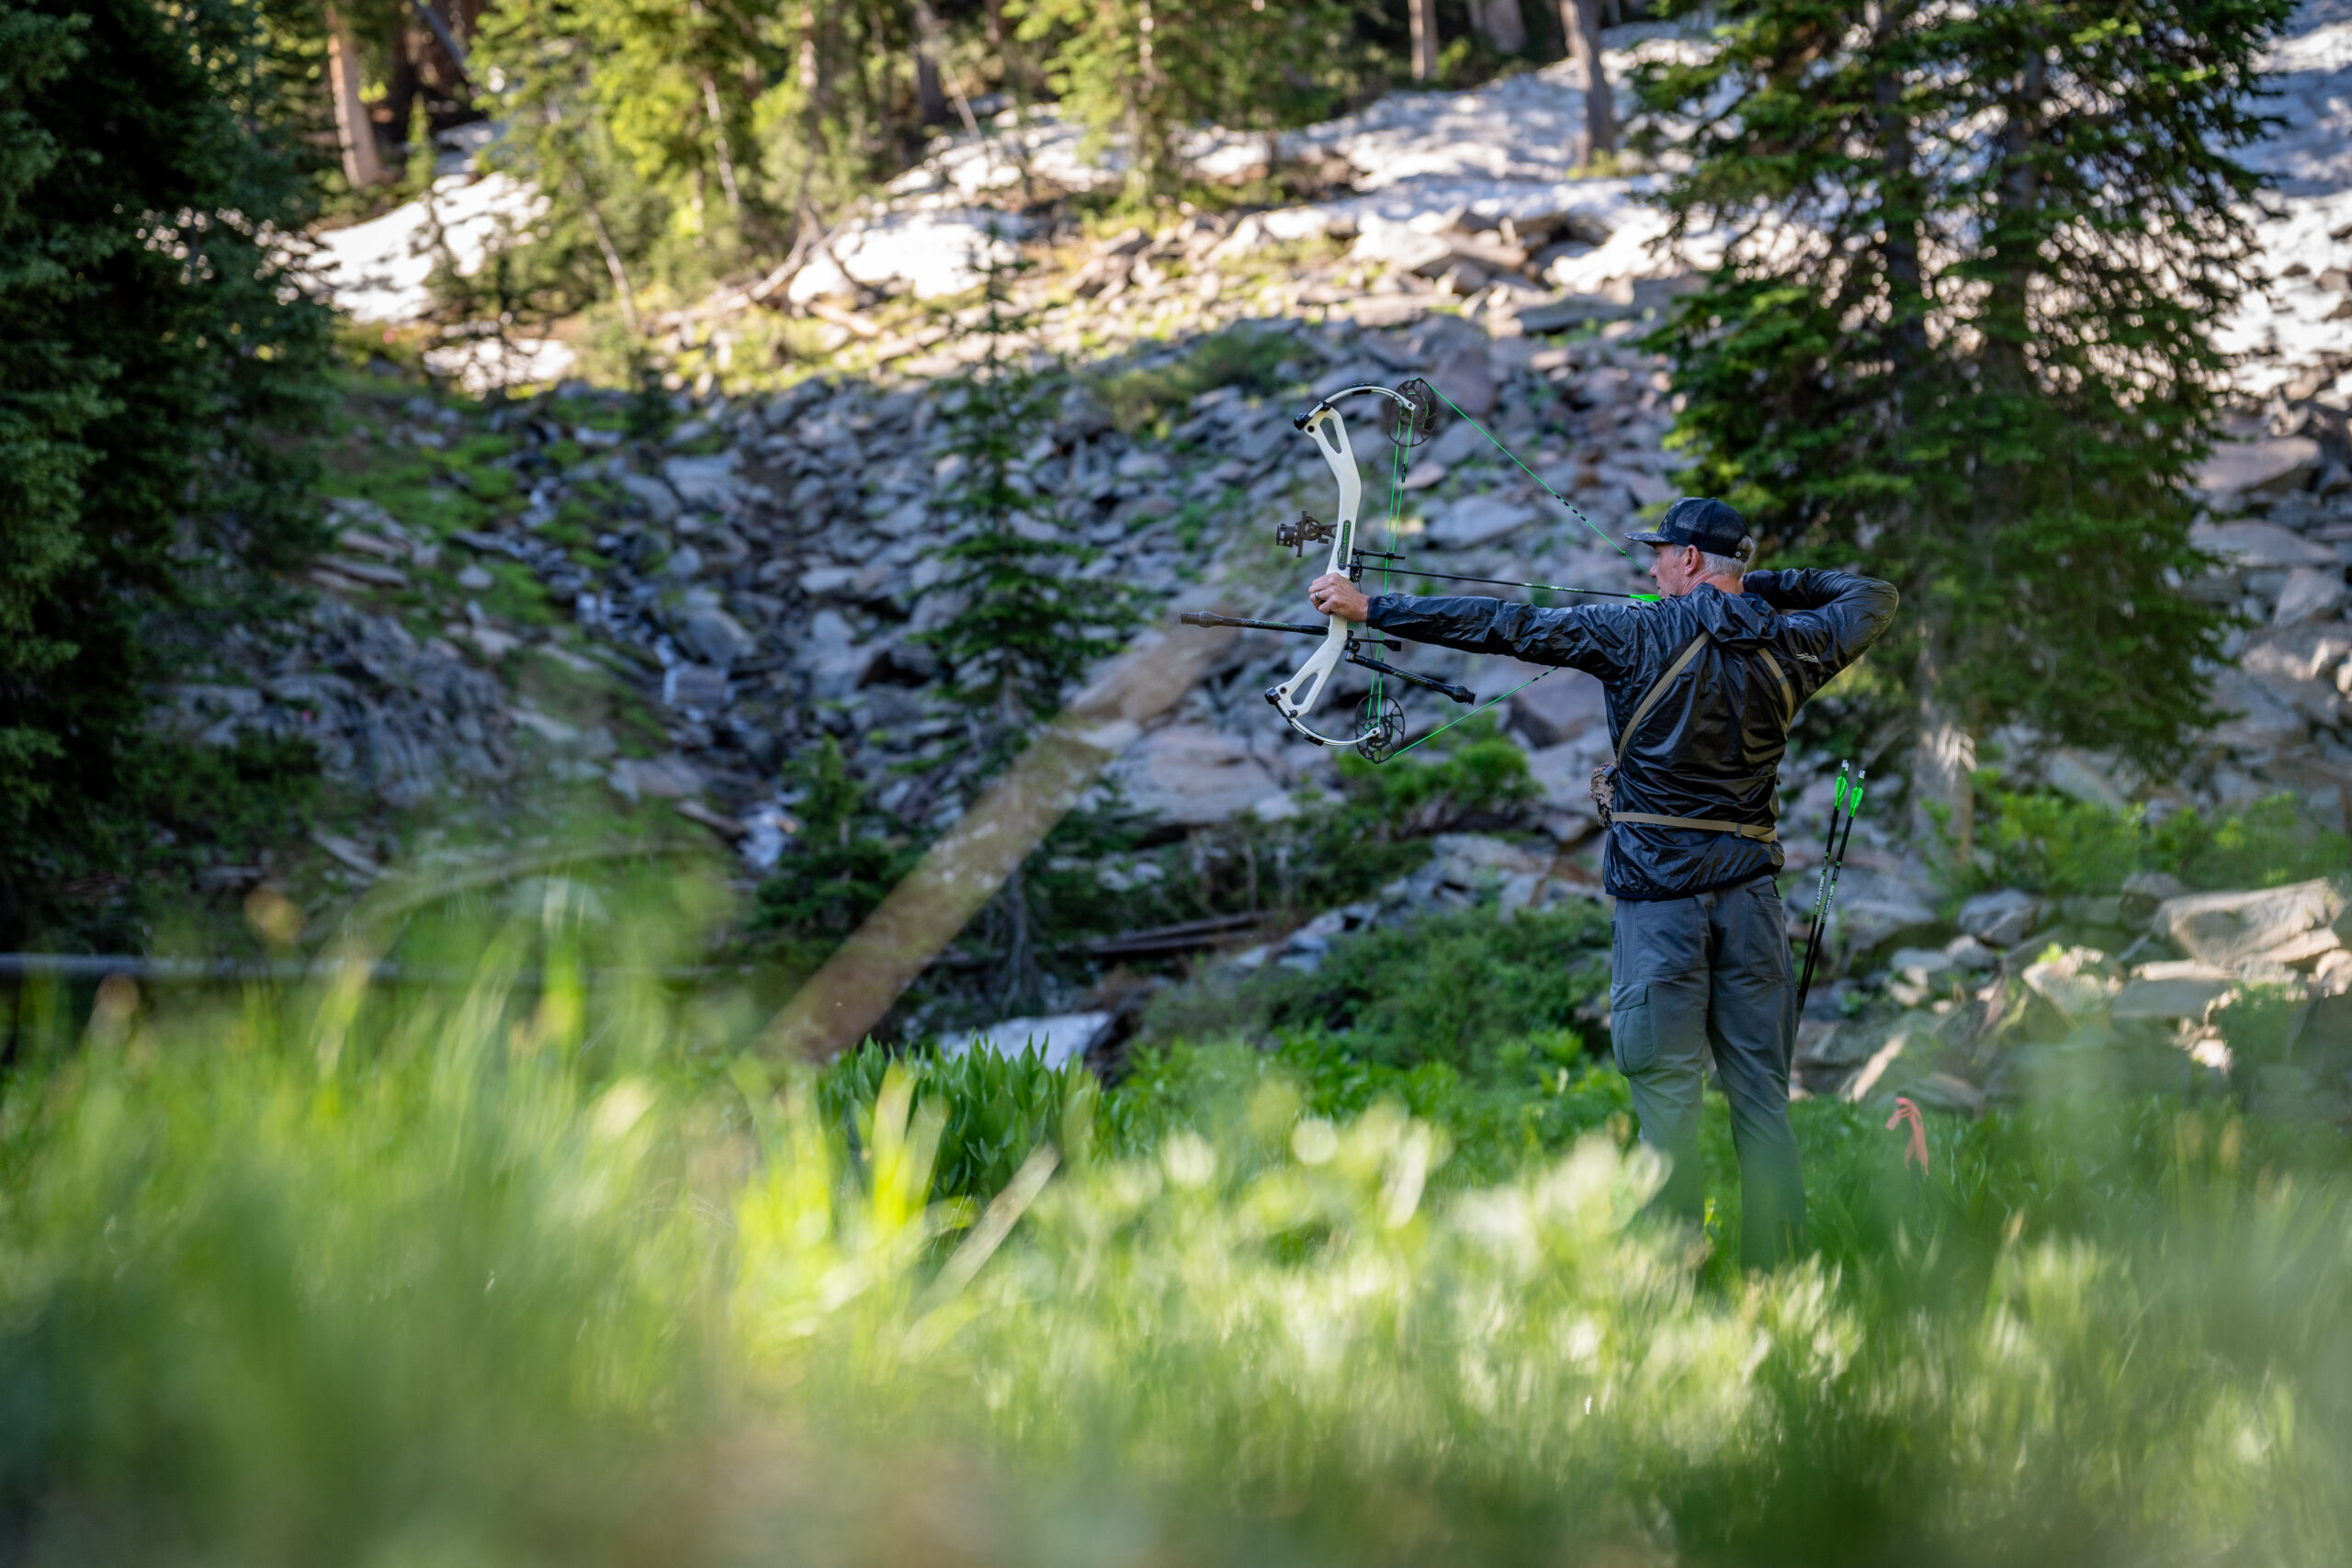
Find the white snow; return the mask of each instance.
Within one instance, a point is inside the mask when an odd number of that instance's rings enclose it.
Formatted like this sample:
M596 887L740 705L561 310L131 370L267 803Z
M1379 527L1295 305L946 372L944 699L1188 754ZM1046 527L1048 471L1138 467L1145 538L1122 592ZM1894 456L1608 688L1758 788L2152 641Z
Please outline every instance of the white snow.
M826 254L819 254L793 279L786 292L797 304L853 291L852 283L884 288L902 288L922 299L959 294L978 286L990 259L1001 264L1015 259L1011 241L1021 236L1029 227L1020 216L983 208L954 207L885 212L853 223Z
M424 315L432 304L426 283L445 252L458 276L475 276L496 248L523 238L548 210L548 203L537 190L505 175L493 173L480 178L462 171L437 177L425 195L374 220L316 235L319 271L334 301L359 321L405 322Z

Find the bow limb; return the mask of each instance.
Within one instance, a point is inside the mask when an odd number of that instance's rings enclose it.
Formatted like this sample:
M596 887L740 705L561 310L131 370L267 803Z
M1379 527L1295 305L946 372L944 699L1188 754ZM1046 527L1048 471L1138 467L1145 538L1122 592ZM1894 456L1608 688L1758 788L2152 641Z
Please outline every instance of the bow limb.
M1300 426L1313 438L1339 482L1340 506L1333 528L1328 572L1348 575L1355 547L1355 537L1363 485L1346 428L1337 410L1327 402L1317 407ZM1323 745L1353 745L1355 738L1336 739L1320 735L1301 722L1317 704L1329 679L1348 654L1349 624L1337 615L1329 615L1324 641L1293 677L1267 691L1268 700L1294 729Z

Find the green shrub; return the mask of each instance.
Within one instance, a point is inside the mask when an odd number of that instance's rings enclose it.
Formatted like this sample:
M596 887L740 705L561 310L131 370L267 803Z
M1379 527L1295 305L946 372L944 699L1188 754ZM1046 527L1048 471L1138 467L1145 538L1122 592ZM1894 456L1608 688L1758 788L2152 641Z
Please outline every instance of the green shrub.
M1281 334L1238 326L1201 338L1182 358L1166 365L1136 368L1102 377L1094 382L1094 391L1120 430L1132 433L1179 416L1194 398L1218 387L1233 386L1250 395L1271 395L1283 389L1276 369L1292 353L1290 342Z
M2143 807L2125 812L2050 793L1986 789L1979 798L1976 823L1979 863L1958 869L1955 891L1961 895L1988 887L2015 886L2055 896L2112 891L2136 871L2164 871L2177 876L2191 888L2268 887L2328 874L2352 863L2352 840L2306 821L2291 795L2279 795L2210 820L2195 810L2182 810L2153 824Z
M1327 1032L1362 1060L1396 1067L1439 1062L1476 1079L1491 1072L1507 1045L1546 1032L1570 1039L1576 1010L1605 990L1608 920L1598 906L1581 904L1505 918L1490 906L1428 915L1400 925L1335 937L1315 972L1305 973L1277 964L1242 975L1220 975L1159 998L1148 1017L1148 1032L1153 1039L1234 1037L1262 1043L1287 1032Z
M1036 1050L1025 1047L1010 1055L983 1047L944 1060L933 1053L897 1055L869 1043L827 1067L817 1080L817 1101L829 1125L836 1127L857 1151L872 1143L874 1109L893 1069L911 1085L913 1106L936 1105L943 1115L930 1191L933 1200L968 1199L985 1201L1001 1190L1040 1144L1063 1144L1070 1128L1090 1128L1096 1089L1092 1073L1076 1061L1049 1068Z

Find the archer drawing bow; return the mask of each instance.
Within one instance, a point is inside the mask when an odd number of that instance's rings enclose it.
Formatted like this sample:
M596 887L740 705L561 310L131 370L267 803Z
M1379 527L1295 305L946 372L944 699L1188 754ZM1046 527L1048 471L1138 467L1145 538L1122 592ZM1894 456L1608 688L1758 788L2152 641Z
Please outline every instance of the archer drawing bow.
M1534 471L1425 381L1415 378L1395 388L1363 384L1330 393L1293 423L1315 442L1339 485L1339 508L1329 524L1306 513L1274 527L1275 544L1303 559L1309 546L1329 546L1324 570L1360 583L1369 565L1385 579L1401 577L1639 601L1654 600L1657 595L1436 571L1406 561L1394 547L1404 499L1405 455L1433 434L1441 402L1532 476ZM1274 631L1319 637L1319 643L1296 672L1264 694L1289 728L1323 747L1351 747L1376 763L1419 745L1487 709L1470 689L1370 658L1367 649L1398 651L1399 644L1369 634L1333 614L1320 625L1247 619L1189 612L1179 618L1185 624ZM1361 541L1362 476L1338 401L1361 394L1383 399L1384 432L1391 444L1386 549L1365 549ZM1391 681L1436 692L1474 711L1405 743L1405 716L1386 683ZM1344 732L1315 715L1333 677L1343 662L1372 671L1370 688ZM1536 482L1599 536L1598 527L1538 478ZM1551 671L1546 670L1494 699L1499 702Z

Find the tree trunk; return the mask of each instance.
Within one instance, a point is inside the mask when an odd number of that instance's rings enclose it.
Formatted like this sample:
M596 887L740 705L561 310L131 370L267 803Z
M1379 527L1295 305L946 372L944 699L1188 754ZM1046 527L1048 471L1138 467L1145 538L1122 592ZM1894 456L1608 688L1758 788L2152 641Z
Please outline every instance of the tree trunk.
M706 75L702 83L705 107L713 135L717 164L724 195L735 222L741 223L743 214L730 144L727 132L722 106L712 77Z
M1602 62L1600 0L1560 0L1561 23L1569 41L1571 58L1579 67L1586 97L1586 137L1580 164L1589 164L1598 154L1614 152L1618 145L1618 128L1611 90Z
M1527 35L1519 0L1477 0L1474 12L1480 33L1498 52L1509 55L1521 54L1527 47Z
M1417 81L1430 81L1436 76L1438 47L1435 0L1408 0L1411 41L1412 76Z
M917 30L914 55L915 79L919 110L922 123L927 126L945 124L949 117L949 109L942 85L939 63L934 54L936 24L928 4L918 4L915 10Z
M332 6L327 13L329 30L329 75L344 170L348 184L356 190L379 183L386 177L372 123L361 96L360 66L356 43L347 23Z

